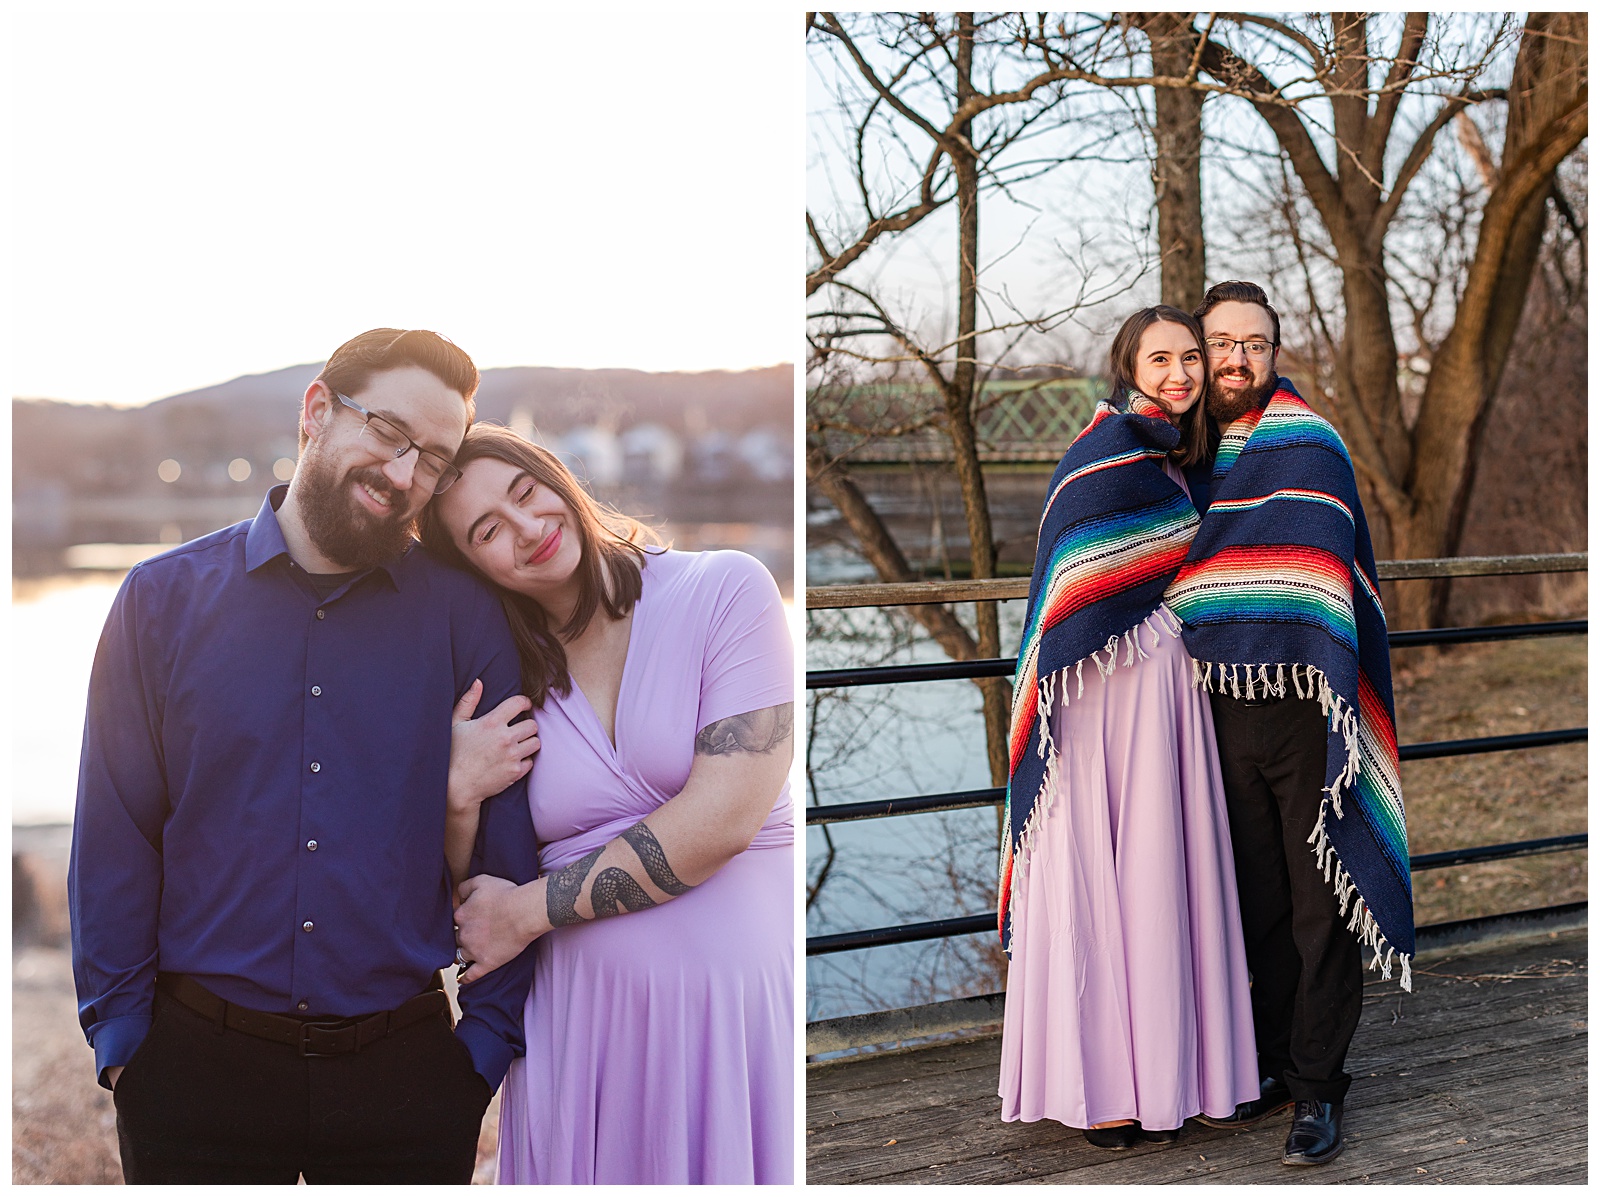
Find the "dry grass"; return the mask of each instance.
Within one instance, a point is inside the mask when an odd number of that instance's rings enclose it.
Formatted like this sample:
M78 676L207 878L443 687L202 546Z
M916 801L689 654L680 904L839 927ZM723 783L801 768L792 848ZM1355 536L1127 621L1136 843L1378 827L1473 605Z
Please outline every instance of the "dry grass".
M1576 636L1460 646L1446 651L1408 649L1395 653L1397 719L1400 742L1447 740L1586 726L1586 640ZM1418 854L1493 843L1520 841L1585 831L1587 810L1586 745L1580 744L1410 762L1402 767L1411 853ZM1587 852L1577 851L1524 859L1418 872L1413 878L1417 923L1425 924L1585 899Z

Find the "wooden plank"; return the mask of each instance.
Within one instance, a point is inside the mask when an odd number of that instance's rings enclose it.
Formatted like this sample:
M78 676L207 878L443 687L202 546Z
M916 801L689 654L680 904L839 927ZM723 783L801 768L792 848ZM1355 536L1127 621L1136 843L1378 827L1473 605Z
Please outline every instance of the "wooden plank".
M1030 578L1013 578L807 586L806 605L808 610L1022 599L1028 596ZM1587 570L1586 552L1570 553L1417 559L1405 561L1377 561L1379 581L1407 580L1446 577L1499 576L1534 573L1581 572Z
M1581 1183L1586 1180L1586 937L1582 930L1423 962L1416 994L1400 996L1392 984L1371 986L1349 1065L1356 1081L1347 1115L1348 1148L1340 1159L1322 1168L1287 1169L1278 1162L1288 1114L1246 1131L1222 1131L1189 1122L1179 1143L1113 1154L1090 1147L1076 1130L1051 1122L1001 1124L996 1086L999 1039L993 1036L830 1063L808 1069L807 1179L809 1183L1167 1183L1512 1182Z

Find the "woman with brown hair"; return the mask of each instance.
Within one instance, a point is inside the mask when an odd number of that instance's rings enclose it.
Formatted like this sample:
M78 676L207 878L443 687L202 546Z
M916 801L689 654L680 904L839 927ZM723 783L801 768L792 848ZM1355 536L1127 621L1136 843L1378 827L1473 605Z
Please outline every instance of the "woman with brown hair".
M1185 1119L1200 1113L1224 1117L1257 1094L1250 1001L1224 798L1207 696L1191 686L1192 662L1164 597L1200 522L1183 469L1206 459L1206 364L1201 327L1188 313L1160 305L1133 314L1118 333L1111 351L1112 390L1056 469L1043 515L1014 696L1000 898L1001 939L1010 955L999 1086L1004 1121L1050 1119L1081 1129L1091 1144L1112 1149L1175 1139Z
M424 545L495 585L513 627L537 738L510 721L524 706L519 698L474 721L475 690L458 705L447 842L455 875L465 874L476 830L476 804L525 768L542 875L527 886L478 875L460 884L459 941L466 985L534 944L536 972L524 1014L527 1058L514 1062L501 1093L500 1183L785 1183L792 1180L792 1002L793 821L787 779L792 753L792 657L783 609L772 576L755 560L737 552L684 553L660 548L638 523L595 502L554 454L496 426L474 426L454 461L463 477L424 512Z

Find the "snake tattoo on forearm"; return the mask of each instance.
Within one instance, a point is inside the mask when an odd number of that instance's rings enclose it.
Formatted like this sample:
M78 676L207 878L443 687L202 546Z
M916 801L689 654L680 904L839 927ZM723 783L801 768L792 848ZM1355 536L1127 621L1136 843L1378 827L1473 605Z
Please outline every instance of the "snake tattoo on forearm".
M649 908L659 904L627 869L613 865L600 870L589 890L593 916L582 916L577 907L585 885L608 844L602 846L547 877L546 910L551 927L561 927ZM793 735L793 706L787 703L722 719L707 725L695 738L695 755L722 756L737 753L767 754ZM619 838L632 848L653 885L668 896L678 896L693 888L675 874L662 847L648 826L642 821L622 832Z
M592 920L579 913L577 904L587 878L606 849L602 846L548 877L546 896L547 916L552 926L565 926ZM594 919L647 909L658 904L629 872L622 868L611 865L596 876L589 893ZM664 893L677 897L692 888L675 875L658 840L644 823L640 822L624 831L619 837L632 847L652 882Z

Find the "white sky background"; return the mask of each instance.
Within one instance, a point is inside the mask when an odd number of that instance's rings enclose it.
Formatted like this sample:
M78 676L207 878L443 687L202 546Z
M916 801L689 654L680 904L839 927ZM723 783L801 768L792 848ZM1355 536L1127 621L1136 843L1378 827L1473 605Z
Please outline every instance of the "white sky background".
M592 10L587 13L349 4L133 12L56 7L12 13L14 256L11 394L130 405L288 364L322 361L337 344L370 326L427 327L450 335L483 367L519 365L660 370L741 369L794 360L800 342L796 285L801 178L799 13Z

